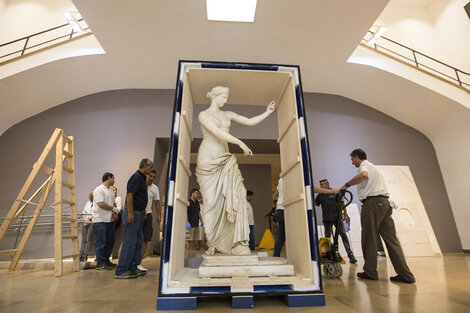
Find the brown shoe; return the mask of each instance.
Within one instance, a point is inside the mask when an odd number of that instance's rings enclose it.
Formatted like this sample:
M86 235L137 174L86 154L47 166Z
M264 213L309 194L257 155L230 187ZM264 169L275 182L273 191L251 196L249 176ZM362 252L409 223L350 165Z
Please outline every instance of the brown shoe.
M357 277L362 279L373 280L377 281L378 279L379 278L374 278L369 276L364 272L359 272L358 274L357 272Z
M390 280L394 282L401 282L410 284L415 283L415 280L410 281L405 279L404 279L398 275L390 277Z

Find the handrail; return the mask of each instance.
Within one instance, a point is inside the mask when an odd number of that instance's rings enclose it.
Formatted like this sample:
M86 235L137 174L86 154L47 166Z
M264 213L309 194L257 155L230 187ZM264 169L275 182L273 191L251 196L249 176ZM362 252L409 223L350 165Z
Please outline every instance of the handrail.
M33 230L54 230L54 214L41 214L38 219ZM33 216L20 216L16 222L9 226L8 231L13 232L22 232L25 230ZM82 225L84 221L83 221L82 217L90 214L77 213L77 218L78 228ZM68 228L70 227L70 221L63 221L63 227ZM65 218L69 218L72 216L63 214L62 217ZM0 217L0 225L5 219L5 217Z
M407 56L399 53L376 43L374 43L374 48L376 51L384 53L383 51L379 50L379 48L389 53L394 54L413 63L415 67L421 70L430 74L436 73L446 78L447 81L453 84L465 89L470 92L470 74L445 63L409 47L388 38L381 36L378 40L384 40L391 43L396 46L403 48L411 52L413 58ZM450 72L455 73L455 76L451 76L440 71L425 64L419 62L417 56L421 56L439 64L450 70ZM361 41L361 43L371 48L373 48L366 44L369 40L367 37L368 33L373 35L375 33L369 30L365 37ZM464 81L463 78L465 75L469 77L469 81Z
M67 32L67 34L51 39L29 46L28 45L32 38L42 35L46 33L54 31L58 29L70 26L69 22L61 25L53 27L49 29L38 32L25 37L14 40L6 43L0 44L0 48L8 46L23 41L25 41L24 45L22 49L11 52L5 54L0 56L0 59L22 52L19 57L27 54L27 50L55 41L62 39L66 37L72 38L74 34L79 34L79 32L74 31L72 27L71 32ZM83 28L84 33L90 33L91 31L89 27ZM81 18L77 20L78 23L85 20Z

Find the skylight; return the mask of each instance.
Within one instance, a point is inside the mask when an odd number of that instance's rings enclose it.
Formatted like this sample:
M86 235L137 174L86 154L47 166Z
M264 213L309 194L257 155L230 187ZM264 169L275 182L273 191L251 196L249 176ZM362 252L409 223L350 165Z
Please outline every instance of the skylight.
M207 12L207 19L210 21L219 21L242 22L254 22L257 0L206 0Z

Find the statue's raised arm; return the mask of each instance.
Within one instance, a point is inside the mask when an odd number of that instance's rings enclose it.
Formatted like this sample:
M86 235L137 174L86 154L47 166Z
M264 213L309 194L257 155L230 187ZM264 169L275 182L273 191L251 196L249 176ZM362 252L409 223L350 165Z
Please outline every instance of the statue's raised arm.
M232 121L244 125L250 126L258 124L275 111L275 102L271 101L268 105L266 111L261 114L251 118L244 117L233 112L228 112L220 110L227 102L230 88L218 86L213 88L207 95L212 100L209 108L201 112L198 117L203 135L203 139L199 148L197 162L196 174L202 196L204 200L204 210L202 216L208 247L207 254L213 254L217 252L238 255L246 255L251 253L248 247L249 233L246 199L246 190L243 183L243 179L239 170L236 157L228 151L228 143L236 144L243 150L245 155L252 155L252 151L239 139L230 134L230 126Z

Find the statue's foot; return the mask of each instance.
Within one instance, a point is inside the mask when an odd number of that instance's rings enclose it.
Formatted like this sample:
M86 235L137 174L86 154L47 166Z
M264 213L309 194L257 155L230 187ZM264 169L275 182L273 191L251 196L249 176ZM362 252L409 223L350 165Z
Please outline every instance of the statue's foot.
M239 244L236 245L236 246L232 248L231 253L233 255L251 255L251 251L248 246Z
M205 252L206 255L214 255L215 253L215 247L209 247Z

